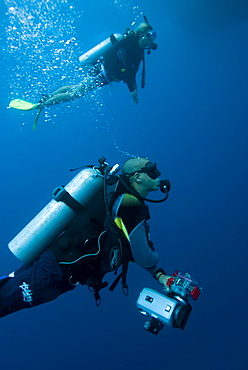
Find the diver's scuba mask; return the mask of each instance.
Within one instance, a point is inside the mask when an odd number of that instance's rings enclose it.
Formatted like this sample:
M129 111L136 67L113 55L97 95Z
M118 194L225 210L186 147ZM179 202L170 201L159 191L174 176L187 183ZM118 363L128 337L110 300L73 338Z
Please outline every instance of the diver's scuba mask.
M158 34L154 31L146 31L148 32L141 33L140 36L140 47L142 47L144 49L149 49L147 50L153 49L151 50L156 50L158 46L154 41L156 39L157 35Z
M157 164L150 161L145 164L146 165L139 170L138 170L131 173L123 173L124 177L128 178L132 177L135 173L146 173L150 178L154 180L158 178L161 174L157 167ZM159 203L165 201L168 197L171 186L170 182L167 178L167 180L161 180L160 183L160 189L162 193L165 193L165 197L163 199L159 200L153 200L145 198L143 198L144 200L155 203ZM127 187L127 183L126 185L121 177L120 178L121 182ZM128 187L130 192L131 189L132 191L132 189Z
M143 167L139 170L135 171L131 173L122 173L126 176L130 178L131 177L136 173L147 173L148 176L153 180L158 178L161 174L161 173L157 168L157 164L150 161L146 163L144 167Z
M147 33L146 36L150 38L148 39L151 39L153 41L156 39L157 35L158 34L154 31L151 31Z

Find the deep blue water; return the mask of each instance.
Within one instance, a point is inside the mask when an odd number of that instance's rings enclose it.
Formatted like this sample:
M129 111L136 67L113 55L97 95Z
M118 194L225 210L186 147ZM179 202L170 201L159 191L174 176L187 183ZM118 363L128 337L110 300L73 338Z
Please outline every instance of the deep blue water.
M152 238L160 255L161 265L170 273L177 269L191 273L203 287L203 293L197 302L193 302L193 311L185 330L181 331L166 326L157 337L143 330L144 317L139 314L135 305L139 292L146 286L162 291L155 280L137 266L131 265L128 277L130 296L124 297L119 286L114 293L102 290L102 305L96 309L93 296L83 286L46 305L16 313L1 320L1 369L109 369L182 369L244 370L248 368L247 351L247 245L247 193L248 137L247 113L248 1L185 0L135 0L49 1L55 7L47 13L45 0L6 0L1 5L1 134L0 138L1 178L1 239L0 262L1 275L12 271L21 264L9 251L7 244L50 200L53 188L71 180L69 168L96 162L102 154L112 163L122 163L127 157L126 153L147 156L158 163L164 178L171 179L172 187L168 202L151 206ZM139 105L134 105L123 82L105 87L101 92L74 102L51 108L41 115L37 132L31 131L35 114L7 109L10 99L18 97L35 100L43 93L80 79L78 55L114 32L123 32L132 22L141 20L140 12L145 13L157 32L158 50L147 56L147 84L144 90L139 89Z

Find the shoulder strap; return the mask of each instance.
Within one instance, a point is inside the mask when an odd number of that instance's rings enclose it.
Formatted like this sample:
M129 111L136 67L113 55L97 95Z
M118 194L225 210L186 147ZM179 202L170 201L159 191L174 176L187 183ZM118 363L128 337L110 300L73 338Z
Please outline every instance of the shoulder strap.
M143 61L142 73L141 86L143 88L145 87L146 81L145 82L146 77L146 73L145 58L145 54L143 50L142 62Z

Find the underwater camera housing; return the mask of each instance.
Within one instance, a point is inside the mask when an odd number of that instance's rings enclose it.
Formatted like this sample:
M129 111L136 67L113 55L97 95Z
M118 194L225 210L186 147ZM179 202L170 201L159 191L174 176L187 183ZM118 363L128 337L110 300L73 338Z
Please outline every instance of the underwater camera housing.
M187 272L184 276L177 271L176 271L168 281L167 284L170 288L170 292L165 295L161 294L150 288L144 288L140 294L137 302L137 306L140 312L145 315L151 317L151 319L145 322L144 329L154 334L158 334L165 324L174 328L184 329L193 307L188 302L188 297L197 300L202 290L196 282Z

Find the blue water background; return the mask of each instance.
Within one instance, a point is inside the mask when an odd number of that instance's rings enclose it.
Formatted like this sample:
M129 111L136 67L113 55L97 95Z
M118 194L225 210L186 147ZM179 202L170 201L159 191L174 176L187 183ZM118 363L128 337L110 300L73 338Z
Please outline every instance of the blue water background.
M50 200L53 187L65 184L71 179L70 168L95 162L103 154L111 164L122 163L128 157L125 153L147 156L158 163L164 178L170 178L172 185L169 201L158 205L151 205L152 238L160 255L161 265L170 273L177 269L183 272L189 272L203 285L203 293L197 302L193 302L193 311L184 332L167 327L156 337L142 329L145 318L136 309L137 294L146 286L161 291L161 287L145 271L131 264L128 279L130 295L125 297L118 286L114 293L102 290L102 306L96 309L93 296L83 286L46 305L14 314L1 320L0 341L0 365L2 370L85 369L159 369L244 370L248 368L247 351L247 256L247 186L248 152L247 146L248 20L248 1L180 0L127 1L101 0L62 2L64 12L51 11L49 17L42 8L37 16L42 22L36 38L23 40L15 53L8 48L17 42L6 29L11 23L8 8L13 6L19 9L31 8L45 2L24 0L14 1L6 0L1 6L1 99L0 103L1 127L0 143L1 173L1 229L0 274L10 273L21 264L8 249L7 244ZM147 56L147 84L144 90L139 89L139 105L134 105L124 84L114 84L93 95L68 104L53 107L41 114L37 132L31 131L35 113L6 109L10 100L17 97L35 100L43 93L80 80L80 73L77 57L113 32L123 32L132 22L141 20L141 11L146 14L157 33L158 50ZM47 19L56 19L60 19L63 35L56 27L44 35L58 44L43 47L40 61L34 48ZM53 69L54 57L62 39L70 40L75 37L69 44L63 43L65 59L58 59L58 70ZM36 66L46 64L52 68L42 73ZM25 34L25 28L20 28L19 38ZM69 63L64 62L70 53Z

